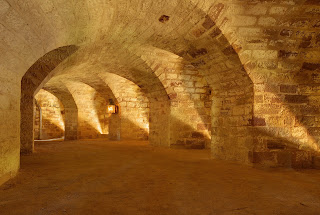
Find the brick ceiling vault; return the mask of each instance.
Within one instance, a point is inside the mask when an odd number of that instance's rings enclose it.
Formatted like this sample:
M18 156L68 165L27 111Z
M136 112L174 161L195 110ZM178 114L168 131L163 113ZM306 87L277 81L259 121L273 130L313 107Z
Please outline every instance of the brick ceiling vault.
M208 61L215 63L214 71L224 71L225 61L228 66L234 68L234 58L238 55L233 55L234 49L239 55L241 63L236 66L237 71L243 64L255 83L259 81L254 72L255 66L271 68L275 64L267 61L259 62L260 58L270 58L277 55L279 45L285 47L290 42L288 37L294 33L294 29L304 28L317 25L316 11L311 10L315 1L269 1L262 4L256 1L204 1L164 1L155 3L151 1L66 1L30 1L26 3L10 0L12 1L2 1L2 26L5 38L14 36L15 41L4 41L3 46L7 48L9 57L15 56L22 62L16 65L15 71L23 75L29 66L47 52L66 45L78 45L87 50L85 54L94 59L87 63L96 64L98 58L102 65L104 70L109 70L105 63L112 59L117 59L121 62L115 62L115 66L121 67L123 62L130 62L128 55L124 54L128 50L138 57L142 56L141 49L154 47L174 53L193 63L196 67L200 67ZM294 23L284 17L302 12L309 18L307 23L302 19ZM306 41L301 42L302 46L311 43L318 43L305 37ZM158 19L163 15L167 15L170 20L163 22ZM284 57L291 54L286 50L281 50ZM74 64L84 64L83 58ZM290 25L291 29L282 29ZM211 83L210 77L207 82ZM210 74L214 72L207 70ZM133 75L137 77L140 73ZM10 63L15 59L10 59Z

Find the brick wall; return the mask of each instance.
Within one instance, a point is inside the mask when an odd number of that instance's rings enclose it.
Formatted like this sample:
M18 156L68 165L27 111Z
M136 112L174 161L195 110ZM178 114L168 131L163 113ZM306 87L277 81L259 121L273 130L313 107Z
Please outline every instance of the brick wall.
M36 108L34 129L35 134L35 139L39 139L43 140L50 139L60 138L64 137L65 125L64 120L64 114L65 110L61 102L52 94L44 90L40 90L35 97L36 101L35 110ZM42 127L40 127L40 116L41 118L41 123ZM40 114L40 108L41 110L41 117Z
M312 167L312 156L320 150L317 118L319 113L317 70L319 70L319 46L318 39L319 35L318 18L320 5L318 1L307 1L303 2L291 1L273 1L261 3L246 1L233 1L225 2L221 1L211 7L209 14L238 53L241 61L254 85L253 134L254 141L252 162L275 166Z
M98 138L102 134L108 134L108 126L106 118L104 113L106 113L106 101L90 86L80 82L69 82L67 86L73 97L78 108L78 139L91 139Z
M102 75L103 79L113 92L116 99L117 105L119 105L120 129L120 133L121 139L126 139L147 140L149 135L149 101L145 94L142 92L141 88L132 82L124 78L114 74L108 73Z
M1 74L1 114L3 115L1 141L1 176L17 170L19 161L19 148L18 143L21 138L21 151L28 153L33 151L33 127L31 118L33 110L33 93L49 79L64 71L66 76L60 76L60 81L65 79L71 67L75 70L71 79L86 79L96 73L110 72L126 78L139 86L150 101L150 140L157 145L168 145L182 139L185 144L188 137L175 136L170 141L171 113L175 114L193 128L196 123L188 122L183 116L183 107L178 115L178 109L171 104L165 79L172 80L181 73L166 76L160 83L156 67L160 64L169 71L173 68L175 63L170 60L166 63L161 57L163 51L182 58L193 65L204 78L212 91L212 152L215 157L243 162L271 163L278 166L278 154L287 153L286 157L294 161L299 153L319 152L318 98L319 48L319 1L274 0L258 1L247 0L185 1L161 1L156 4L152 1L143 1L133 5L132 1L118 0L111 4L109 1L58 1L23 1L1 2L1 48L6 51L0 56ZM76 58L69 57L76 49L58 49L57 53L51 51L72 44L81 46ZM23 92L20 99L21 78ZM168 18L164 20L158 19L164 15ZM19 107L22 117L19 121ZM310 166L310 159L304 163ZM40 64L32 65L40 59ZM51 53L43 58L46 53Z

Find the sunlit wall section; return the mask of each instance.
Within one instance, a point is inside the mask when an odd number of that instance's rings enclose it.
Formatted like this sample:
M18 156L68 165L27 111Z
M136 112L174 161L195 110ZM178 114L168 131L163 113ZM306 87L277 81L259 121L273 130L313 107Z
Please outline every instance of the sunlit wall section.
M117 75L110 73L104 73L101 77L112 90L119 103L120 108L119 111L121 122L121 139L129 139L144 140L148 139L149 131L149 100L141 90L141 88L129 80Z
M181 57L170 52L152 47L146 46L142 49L141 56L154 71L165 88L166 91L170 100L170 146L176 148L210 148L211 132L211 119L210 115L212 100L211 89L202 74L192 65Z
M62 104L57 97L45 90L41 89L35 96L36 101L35 124L34 128L35 134L35 139L42 139L40 140L60 138L64 136L65 127L64 120L64 108Z
M96 138L101 137L102 134L108 134L108 126L106 116L106 100L94 89L88 85L81 82L76 82L68 81L67 85L69 90L74 98L78 108L78 135L79 139L92 139Z

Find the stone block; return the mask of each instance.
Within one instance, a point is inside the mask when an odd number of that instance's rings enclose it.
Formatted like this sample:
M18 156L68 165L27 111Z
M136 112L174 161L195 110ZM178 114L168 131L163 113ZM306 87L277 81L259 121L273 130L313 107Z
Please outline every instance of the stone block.
M275 18L271 17L260 17L258 21L258 25L265 26L274 26L276 24L277 20Z
M256 59L277 59L278 55L278 51L276 50L254 50L252 54L252 56Z
M264 166L272 167L273 166L277 166L277 156L275 152L253 152L252 157L252 163Z
M225 6L224 4L220 3L219 3L215 5L211 8L210 9L208 13L210 17L213 21L217 20L217 19L220 15Z
M284 15L288 9L287 7L281 6L273 6L275 7L271 7L269 11L269 14L274 15Z
M285 100L287 103L300 104L304 103L308 103L308 97L304 95L285 95Z
M296 169L307 168L313 168L313 157L311 152L305 151L293 151L291 152L292 156L292 168L298 168Z
M280 92L283 93L288 93L295 94L297 91L297 87L298 89L297 85L280 85Z
M320 170L320 156L314 156L313 159L313 168L316 169Z
M297 59L297 58L299 54L297 51L296 51L280 50L279 53L278 57L282 59L290 59L294 60L292 59Z
M214 26L215 26L215 22L208 16L207 17L206 15L205 20L202 25L204 28L208 30Z
M266 123L265 118L259 117L253 117L251 123L253 126L266 126Z
M272 140L268 140L267 143L267 148L271 150L274 150L277 149L275 150L284 149L286 148L286 146L282 141Z
M257 18L254 16L238 16L234 17L234 18L232 22L232 26L252 26L257 22Z

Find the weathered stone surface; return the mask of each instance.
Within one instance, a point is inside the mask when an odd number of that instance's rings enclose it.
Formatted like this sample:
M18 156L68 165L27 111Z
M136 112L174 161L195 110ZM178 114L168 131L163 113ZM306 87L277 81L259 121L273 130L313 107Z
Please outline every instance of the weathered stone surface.
M313 159L313 168L318 169L320 169L320 156L314 156Z
M245 163L249 162L248 154L254 150L258 153L268 150L266 145L253 147L252 126L259 128L261 141L264 145L267 140L274 141L282 139L299 148L319 152L319 138L317 130L320 126L318 118L320 102L319 95L320 78L319 73L320 40L319 25L319 2L315 0L299 1L253 1L249 0L209 1L199 4L192 1L165 1L155 5L149 1L141 1L138 6L132 1L119 0L103 1L84 1L75 6L71 1L47 2L1 1L0 8L1 24L1 46L4 51L0 57L0 103L1 129L0 142L14 142L12 152L1 146L0 154L6 167L0 168L0 178L4 175L14 175L17 169L19 145L14 141L19 141L21 132L22 152L32 152L32 116L34 92L43 87L46 82L52 87L61 88L60 83L64 80L87 83L98 92L97 80L105 73L113 73L130 81L135 85L137 90L122 88L117 96L118 103L125 107L122 111L133 115L133 124L147 124L148 117L146 112L130 111L136 108L143 110L149 109L149 128L145 127L129 132L131 136L149 133L150 142L156 145L169 146L182 139L184 145L195 139L201 139L208 148L210 140L214 157ZM68 123L72 137L75 133L75 109L66 110L66 114L71 113L72 122ZM202 138L192 138L193 131L203 134ZM112 136L116 136L121 127L115 125ZM128 122L123 128L135 127ZM267 154L259 157L272 160ZM81 95L76 89L72 95ZM301 116L309 117L301 120L296 120ZM136 93L129 96L127 90ZM285 162L288 155L284 151ZM103 106L102 98L99 107ZM112 85L112 81L104 85Z
M295 85L280 85L280 92L283 93L290 93L295 94L297 91L297 86Z
M266 122L264 118L254 117L252 119L252 125L255 126L266 126Z
M315 70L320 69L320 64L314 63L303 63L302 69L314 71Z
M292 168L312 168L313 166L313 161L312 154L310 152L304 151L293 151L292 154Z
M286 147L284 143L280 141L269 140L268 142L267 140L267 148L271 150L276 149L285 149Z
M285 95L285 101L289 103L307 103L308 101L308 97L304 95Z
M44 90L40 90L35 97L36 103L34 111L36 115L34 122L34 140L41 140L61 138L65 136L65 124L64 120L65 116L65 110L63 105L59 99L49 92Z

